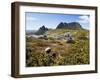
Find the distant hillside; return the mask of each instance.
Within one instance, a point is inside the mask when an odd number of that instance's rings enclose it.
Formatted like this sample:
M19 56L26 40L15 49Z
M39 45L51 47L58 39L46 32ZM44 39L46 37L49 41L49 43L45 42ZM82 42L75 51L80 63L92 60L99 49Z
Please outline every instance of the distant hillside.
M81 25L77 22L65 23L67 22L63 23L65 22L61 22L61 24L60 22L56 28L57 29L74 29L72 30L77 29L83 29Z
M31 35L35 33L37 31L35 30L26 30L26 35L30 35L31 33Z
M79 29L75 30L71 29L53 29L55 30L50 30L46 32L46 36L47 35L50 37L54 37L54 38L60 35L62 35L68 32L70 32L71 33L73 37L77 38L79 36L87 36L89 33L89 31L84 29Z

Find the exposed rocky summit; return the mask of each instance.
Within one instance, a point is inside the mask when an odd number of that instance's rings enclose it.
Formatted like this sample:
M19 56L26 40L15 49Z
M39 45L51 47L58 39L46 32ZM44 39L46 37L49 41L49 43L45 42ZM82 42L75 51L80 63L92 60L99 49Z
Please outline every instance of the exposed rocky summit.
M39 30L42 31L40 30L44 31L47 31L49 29L47 28L43 25L42 28L41 26Z
M48 31L48 27L47 29L43 24L43 26L39 28L39 30L34 34L38 35L41 35L47 31Z
M60 22L56 28L57 29L71 29L75 30L79 29L83 29L81 25L77 22L65 23L67 22L61 22L61 24ZM43 25L43 26L39 28L37 32L34 33L37 35L42 35L49 30L48 28Z
M69 29L82 29L82 26L77 22L65 23L67 22L62 22L59 24L58 25L56 28L57 29L66 29L64 28Z
M57 29L67 28L69 26L67 25L69 24L65 23L62 22L58 24Z

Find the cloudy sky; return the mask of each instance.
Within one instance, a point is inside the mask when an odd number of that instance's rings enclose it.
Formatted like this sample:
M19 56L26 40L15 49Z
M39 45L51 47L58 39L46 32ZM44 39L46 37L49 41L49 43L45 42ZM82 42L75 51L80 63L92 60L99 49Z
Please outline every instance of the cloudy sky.
M73 22L79 22L82 26L84 28L89 30L90 20L89 18L91 17L88 15L82 15L68 14L56 14L42 13L27 12L25 14L26 28L26 30L38 30L41 26L45 25L44 26L48 28L52 28L55 29L60 22L64 22L68 23Z

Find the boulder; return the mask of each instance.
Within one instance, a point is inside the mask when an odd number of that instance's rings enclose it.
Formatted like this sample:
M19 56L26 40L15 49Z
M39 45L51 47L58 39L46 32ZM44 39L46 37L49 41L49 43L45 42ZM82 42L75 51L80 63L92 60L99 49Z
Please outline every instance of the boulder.
M38 39L43 39L47 40L48 39L46 35L40 35L39 34Z
M67 43L71 43L75 42L75 39L72 37L67 37L66 41Z
M46 53L50 53L51 52L51 48L49 47L48 46L45 50Z

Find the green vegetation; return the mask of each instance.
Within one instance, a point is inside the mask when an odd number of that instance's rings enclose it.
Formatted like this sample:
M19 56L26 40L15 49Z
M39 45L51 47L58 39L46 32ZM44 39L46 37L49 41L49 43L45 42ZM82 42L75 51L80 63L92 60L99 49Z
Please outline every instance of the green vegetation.
M38 66L50 66L67 65L74 65L89 64L89 39L86 38L86 37L89 33L89 31L85 30L81 29L83 30L77 30L61 29L56 29L54 30L50 30L45 33L47 36L48 34L48 40L40 39L38 39L30 37L26 37L26 65L27 67ZM60 35L66 33L66 32L70 32L75 39L75 42L73 43L67 43L63 40L57 40L54 38L58 35ZM51 52L50 53L46 53L45 50L48 46L49 47L51 48Z

